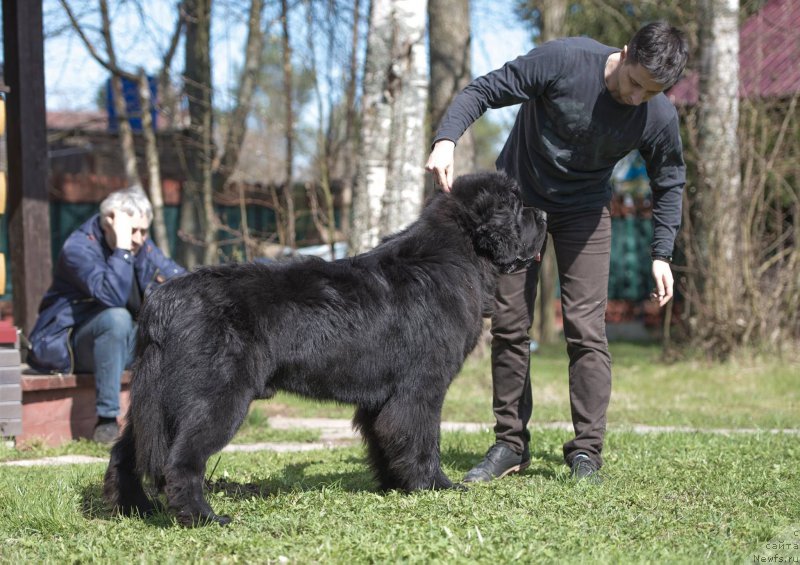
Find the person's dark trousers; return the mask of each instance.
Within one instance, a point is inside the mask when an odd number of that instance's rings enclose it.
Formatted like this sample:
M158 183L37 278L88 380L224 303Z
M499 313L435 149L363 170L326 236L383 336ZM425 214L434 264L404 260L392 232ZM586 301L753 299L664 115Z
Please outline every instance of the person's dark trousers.
M135 341L136 327L128 310L124 308L108 308L76 328L72 337L72 341L75 358L75 372L94 372L96 388L96 408L98 416L102 418L114 418L120 414L120 401L121 377L124 369L130 365L133 355Z
M569 359L569 388L572 418L575 437L564 445L564 457L569 466L577 452L584 452L600 466L606 423L606 414L611 392L611 370L605 328L605 313L607 301L611 238L611 222L609 209L604 208L594 211L548 213L548 230L552 238L552 245L558 266L565 337ZM499 277L492 321L492 351L493 407L496 420L495 433L497 439L521 454L530 439L527 427L532 411L532 401L529 360L529 331L532 321L540 263L534 263L530 268Z

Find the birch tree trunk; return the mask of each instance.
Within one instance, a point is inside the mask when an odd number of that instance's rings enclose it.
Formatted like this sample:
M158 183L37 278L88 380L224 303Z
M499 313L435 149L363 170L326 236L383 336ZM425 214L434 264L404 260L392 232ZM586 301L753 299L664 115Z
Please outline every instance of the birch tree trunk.
M164 215L164 207L158 150L151 111L152 103L149 81L144 69L140 69L138 87L139 98L141 103L141 119L143 136L145 141L145 159L148 173L150 190L150 199L153 210L153 231L156 244L166 256L170 257L170 252Z
M424 47L426 3L413 0L373 0L370 11L370 28L365 67L362 126L362 155L354 197L354 215L350 243L350 253L358 253L374 247L383 236L403 228L416 218L422 205L424 175L422 166L425 154L424 118L427 93L427 69Z
M744 326L741 275L742 259L739 252L742 248L740 224L742 207L740 163L737 134L739 115L739 31L738 26L739 0L701 0L700 45L701 49L698 124L699 173L694 226L699 239L700 261L707 266L707 277L698 283L702 290L702 300L709 315L701 316L697 323L697 339L715 357L725 357L734 350L743 332Z
M387 184L383 197L379 233L380 238L400 230L416 219L421 209L424 195L424 165L426 153L425 134L425 122L427 106L428 72L428 62L425 51L426 17L425 3L418 0L394 0L395 40L392 59L393 83L392 125L389 149L389 163Z

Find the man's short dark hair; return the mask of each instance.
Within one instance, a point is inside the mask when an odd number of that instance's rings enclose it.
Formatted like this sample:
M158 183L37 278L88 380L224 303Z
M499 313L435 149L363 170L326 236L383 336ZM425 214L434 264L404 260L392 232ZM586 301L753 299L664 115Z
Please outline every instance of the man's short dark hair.
M677 82L687 62L688 56L688 42L683 32L677 28L663 21L658 21L646 25L637 31L627 46L627 57L631 64L639 64L650 74L654 81L668 88Z

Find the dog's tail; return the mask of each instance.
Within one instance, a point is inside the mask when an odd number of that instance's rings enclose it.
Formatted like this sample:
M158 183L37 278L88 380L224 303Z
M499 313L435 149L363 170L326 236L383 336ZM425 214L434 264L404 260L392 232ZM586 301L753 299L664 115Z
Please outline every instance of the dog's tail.
M143 476L148 476L159 488L163 483L163 468L167 459L171 442L163 401L165 395L164 391L169 384L162 373L162 361L168 327L180 300L172 300L174 294L165 288L152 293L145 302L139 316L136 349L136 357L132 372L131 397L129 418L135 429L133 436L137 472Z

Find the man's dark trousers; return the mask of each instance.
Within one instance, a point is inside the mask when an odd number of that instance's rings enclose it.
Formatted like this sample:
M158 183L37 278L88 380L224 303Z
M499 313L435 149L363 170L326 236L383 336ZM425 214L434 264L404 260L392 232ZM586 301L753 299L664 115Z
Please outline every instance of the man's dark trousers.
M600 466L611 387L610 359L605 330L605 313L607 301L611 239L611 220L608 207L597 210L548 214L548 230L551 236L559 273L564 331L569 359L569 388L572 418L575 437L564 445L564 457L569 466L577 452L584 452ZM499 277L492 321L492 337L493 407L496 419L495 433L497 439L521 454L531 437L526 427L533 411L529 365L529 330L532 324L540 262L534 262L530 268Z

